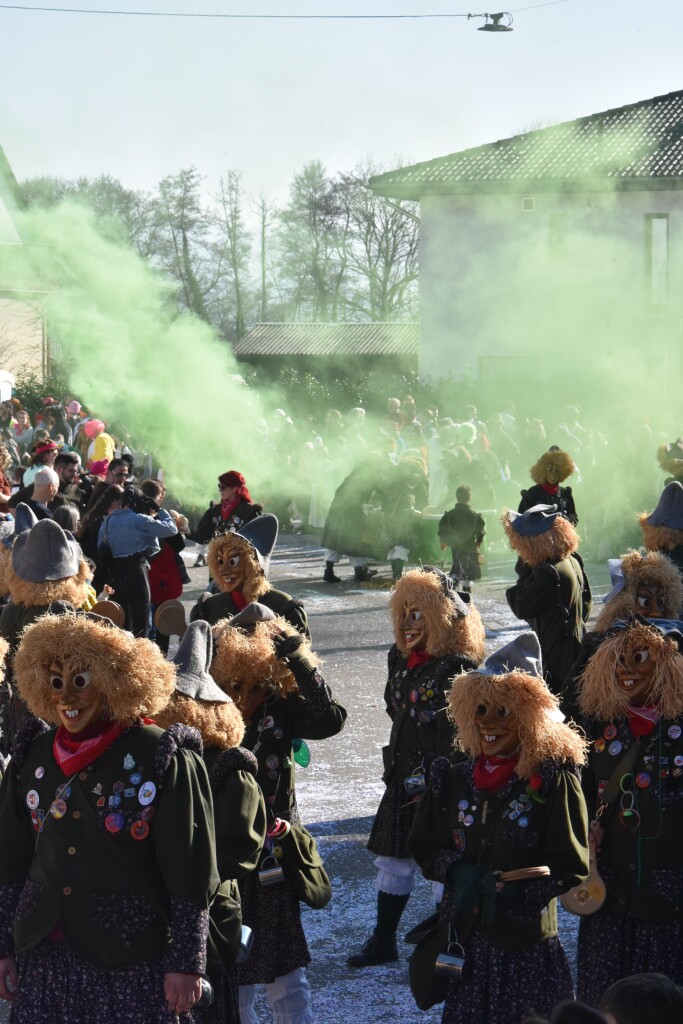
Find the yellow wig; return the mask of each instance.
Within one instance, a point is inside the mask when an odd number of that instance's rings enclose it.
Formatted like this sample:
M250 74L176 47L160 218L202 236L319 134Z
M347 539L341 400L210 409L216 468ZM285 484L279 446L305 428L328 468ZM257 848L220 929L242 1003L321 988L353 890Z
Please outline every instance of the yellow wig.
M530 475L536 484L541 484L546 482L548 472L551 466L557 471L557 482L561 483L575 472L575 465L569 454L563 451L546 451L542 455L530 469Z
M577 765L584 764L586 757L586 742L575 727L556 720L551 714L557 715L560 704L541 678L519 671L514 671L507 674L494 676L472 672L456 677L448 694L448 713L457 730L456 745L472 758L477 758L482 752L480 733L475 724L476 709L482 703L510 708L519 723L520 745L520 758L515 771L519 778L528 779L549 759L559 763L567 761Z
M298 691L296 681L287 663L276 655L273 639L274 632L281 632L289 636L299 636L298 631L283 617L256 623L252 632L229 625L229 619L220 620L213 628L215 651L210 670L212 677L224 691L232 696L239 705L245 706L245 697L254 689L276 691L282 695ZM300 649L314 665L318 663L310 648L310 644L305 638Z
M269 591L271 587L256 556L253 546L243 538L233 533L228 533L212 539L207 549L207 561L210 572L218 586L222 589L222 573L218 565L218 556L227 557L227 552L231 549L237 549L243 562L245 571L243 593L248 603L258 601L260 597Z
M622 559L622 570L625 582L623 588L613 599L606 603L598 616L594 628L596 632L603 633L617 620L626 619L629 614L644 614L637 601L638 586L656 586L662 589L665 605L662 616L672 620L678 617L683 601L683 581L678 570L669 558L657 551L653 551L643 555L636 551L629 551Z
M243 739L245 728L241 713L231 698L227 703L196 700L176 690L165 708L155 716L156 723L163 728L167 728L176 722L196 728L201 734L205 749L216 748L223 750L238 746Z
M544 562L552 563L561 561L577 550L580 538L573 525L562 516L558 515L550 529L540 535L528 537L522 536L513 529L510 520L510 509L504 509L500 519L512 549L516 551L527 565L533 567Z
M401 625L407 606L415 605L422 613L427 625L427 649L433 657L442 657L448 654L459 654L467 657L477 664L484 658L484 642L485 632L479 612L471 601L468 606L470 614L460 618L456 607L442 587L441 577L434 573L416 569L404 574L394 587L389 601L396 645L403 654L407 653Z
M577 682L581 709L588 717L603 721L627 716L629 712L629 695L618 683L617 670L621 660L628 652L637 648L647 648L656 664L653 676L650 703L658 709L665 718L675 718L683 714L683 657L674 641L666 637L656 627L635 621L626 629L621 630L606 638L595 651Z
M80 561L78 573L72 577L42 582L27 581L18 576L10 562L6 571L6 583L9 594L13 602L22 604L26 607L35 607L46 606L57 601L69 602L76 608L82 607L88 596L88 580L93 572L85 561Z
M78 665L78 671L92 671L93 684L103 697L110 719L128 727L142 717L155 714L167 705L175 687L175 668L152 641L134 638L130 633L83 615L65 614L44 616L23 631L14 662L14 670L20 694L34 715L52 724L59 722L52 699L53 692L50 683L50 668L56 659Z

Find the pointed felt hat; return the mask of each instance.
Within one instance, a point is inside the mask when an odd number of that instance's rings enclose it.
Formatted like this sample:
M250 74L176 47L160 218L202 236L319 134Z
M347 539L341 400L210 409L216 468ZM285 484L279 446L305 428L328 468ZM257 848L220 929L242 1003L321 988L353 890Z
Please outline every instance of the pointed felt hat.
M239 530L234 532L239 536L245 539L253 548L265 575L267 576L269 568L270 557L277 541L279 523L276 517L268 512L252 520Z
M176 689L184 695L193 699L218 703L227 703L232 700L215 682L209 672L214 650L212 630L209 623L203 620L197 620L188 627L181 640L173 661L177 668Z
M64 530L53 519L45 519L38 522L31 529L20 534L15 541L12 551L12 566L17 575L23 580L40 583L72 577L77 575L83 556L80 546L71 533Z
M537 635L532 630L520 634L507 644L491 654L480 668L476 670L478 674L495 676L506 675L516 671L543 678L541 650Z
M258 602L251 602L243 609L229 620L229 625L233 627L240 627L248 630L260 622L269 621L276 618L275 613L268 607Z
M657 506L646 520L649 525L657 527L665 527L677 530L683 530L683 485L677 480L668 484L661 493Z
M550 530L554 523L559 513L556 505L538 504L521 513L509 511L509 524L520 536L529 537L538 536Z

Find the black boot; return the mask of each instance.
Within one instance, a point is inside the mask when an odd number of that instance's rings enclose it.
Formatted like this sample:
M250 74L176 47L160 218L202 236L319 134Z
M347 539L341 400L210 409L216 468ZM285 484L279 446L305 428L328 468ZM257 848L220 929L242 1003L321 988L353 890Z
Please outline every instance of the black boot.
M354 577L357 582L365 582L367 581L377 574L377 570L370 570L367 565L360 566L354 567Z
M391 561L393 581L397 581L401 579L403 574L403 568L405 564L404 560L399 559L395 559Z
M352 967L362 967L378 965L398 961L398 955L395 932L382 932L375 930L359 952L350 956L347 961L348 965Z
M323 578L323 582L333 583L337 583L341 582L341 578L337 576L334 572L334 562L330 561L326 561L326 566Z

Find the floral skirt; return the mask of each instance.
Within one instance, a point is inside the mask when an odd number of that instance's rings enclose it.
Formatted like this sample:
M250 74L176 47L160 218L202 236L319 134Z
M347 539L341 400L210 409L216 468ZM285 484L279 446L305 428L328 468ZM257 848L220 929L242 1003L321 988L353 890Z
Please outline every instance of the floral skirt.
M574 998L572 979L568 964L559 939L553 938L540 942L529 949L517 952L505 952L497 949L476 934L465 941L466 958L473 971L471 977L465 983L450 982L446 998L441 1024L518 1024L531 1014L549 1018L556 1003Z
M289 880L286 875L281 882L268 886L261 886L257 870L239 883L242 907L242 921L254 931L254 941L250 955L246 962L237 966L238 985L270 984L278 978L310 963L310 957L301 920L300 903Z
M45 942L18 957L18 982L16 998L11 1005L10 1024L121 1024L194 1024L195 1017L190 1013L177 1016L167 1010L164 994L164 971L159 960L117 970L99 968L84 961L63 943Z
M581 919L579 929L577 969L577 997L590 1005L596 1006L606 989L617 980L636 973L651 972L664 973L678 984L683 983L683 925L680 921L658 922L638 920L629 915L614 915L599 912Z
M368 849L376 855L403 858L410 857L407 846L408 837L414 821L418 805L407 794L402 782L390 781L382 798L373 823L368 842Z

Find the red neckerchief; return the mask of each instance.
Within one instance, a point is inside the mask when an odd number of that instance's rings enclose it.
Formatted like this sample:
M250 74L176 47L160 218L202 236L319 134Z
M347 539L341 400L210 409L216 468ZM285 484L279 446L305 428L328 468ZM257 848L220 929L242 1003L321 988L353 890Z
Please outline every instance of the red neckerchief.
M229 594L234 604L238 609L240 611L247 607L248 602L245 597L242 591L233 591Z
M423 665L430 659L431 655L426 649L420 650L413 649L409 654L407 661L407 668L412 669Z
M552 485L545 482L542 482L540 486L550 495L555 495L559 489L559 485L557 484Z
M126 727L117 723L108 721L104 723L100 722L73 738L63 725L57 729L53 743L53 754L56 762L65 776L71 776L93 762L98 757L124 732Z
M634 737L638 738L650 735L654 730L661 718L661 712L657 711L654 707L647 707L639 708L631 707L629 717L629 727Z
M482 790L499 790L511 779L519 759L519 754L508 757L492 756L488 758L482 753L474 764L473 779L475 787Z
M227 501L221 501L221 517L223 521L226 521L241 502L241 498L237 497L231 502Z

